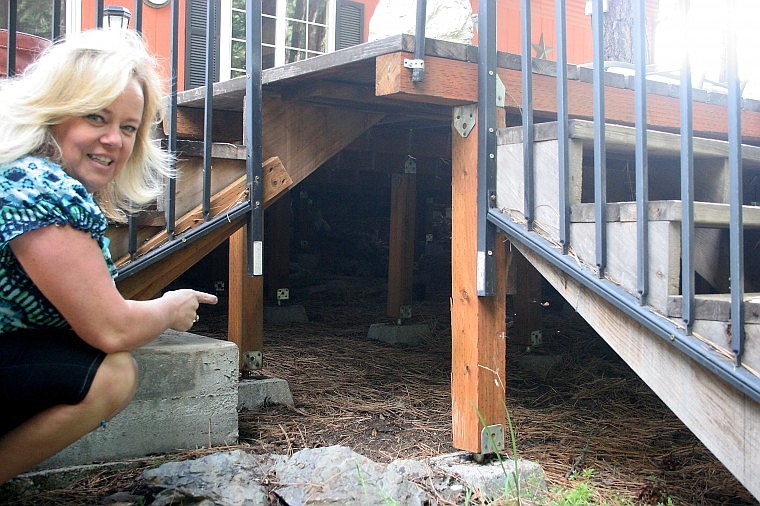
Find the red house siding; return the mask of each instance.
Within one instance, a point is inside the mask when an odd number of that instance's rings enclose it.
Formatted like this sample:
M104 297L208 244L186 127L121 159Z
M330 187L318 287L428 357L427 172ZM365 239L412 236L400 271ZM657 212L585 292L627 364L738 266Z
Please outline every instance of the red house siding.
M568 39L567 43L568 61L575 64L591 62L593 58L591 22L591 17L584 14L585 0L566 0L567 26ZM157 9L144 5L143 10L143 32L149 45L162 62L168 78L169 71L171 8L167 6ZM497 47L501 51L519 54L521 50L521 0L499 0L497 25L498 39ZM547 57L551 60L556 60L556 47L555 0L532 0L532 42L536 45L543 33L545 46L549 49ZM184 21L185 17L185 2L179 2L180 7L179 18L180 25L178 58L179 66L178 83L184 83L184 72L183 68L185 41ZM95 1L83 2L82 23L83 29L95 27ZM369 22L380 0L355 0L365 5L365 39L369 31ZM114 0L108 4L121 5L130 9L134 9L134 2L130 0ZM653 25L657 0L650 0L648 16ZM471 0L473 14L478 12L478 0ZM477 44L477 37L473 42Z

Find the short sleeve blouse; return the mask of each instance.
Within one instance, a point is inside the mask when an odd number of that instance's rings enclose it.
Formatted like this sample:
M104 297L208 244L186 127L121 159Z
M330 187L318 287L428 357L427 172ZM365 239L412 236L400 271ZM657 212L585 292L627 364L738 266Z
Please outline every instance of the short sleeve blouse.
M64 328L68 326L65 320L28 277L12 252L8 242L26 232L52 225L69 225L76 229L88 232L101 248L105 262L112 276L117 273L108 249L109 239L104 235L108 224L105 216L81 183L64 172L59 165L42 158L27 156L10 163L0 164L0 333L29 328ZM54 256L57 252L51 251L49 255Z

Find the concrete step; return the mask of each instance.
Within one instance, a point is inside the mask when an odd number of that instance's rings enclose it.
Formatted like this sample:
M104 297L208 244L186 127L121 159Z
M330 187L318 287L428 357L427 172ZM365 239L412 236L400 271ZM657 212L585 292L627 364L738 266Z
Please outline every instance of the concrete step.
M140 369L140 381L135 398L127 408L109 422L106 428L97 429L51 458L40 464L36 469L44 469L140 457L156 453L238 443L238 347L232 343L188 333L167 331L152 343L132 352Z

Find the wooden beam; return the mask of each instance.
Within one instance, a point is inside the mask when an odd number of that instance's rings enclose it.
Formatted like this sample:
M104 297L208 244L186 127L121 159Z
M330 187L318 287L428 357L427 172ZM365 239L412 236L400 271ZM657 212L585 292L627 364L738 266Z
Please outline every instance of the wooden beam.
M408 306L412 303L416 208L416 173L405 173L392 173L391 180L390 241L389 248L388 285L387 315L396 319L401 318L400 306Z
M263 350L263 276L247 276L247 228L242 228L229 237L228 330L228 340L238 346L240 359L239 364L240 370L250 370L247 364L246 353Z
M376 60L376 93L381 96L391 96L408 101L455 105L477 102L477 63L429 56L425 57L425 80L414 84L411 79L411 70L403 67L403 60L410 55L404 51L378 56ZM650 93L647 97L647 120L650 128L663 130L678 131L680 124L680 105L679 98ZM696 135L726 137L728 125L728 109L722 105L694 101L693 106L693 127ZM634 90L609 86L605 90L605 110L609 122L635 125ZM593 119L593 86L589 81L568 80L568 105L569 115L574 118ZM555 76L533 73L533 104L536 114L556 115L557 107L556 80ZM507 90L506 104L513 111L519 109L522 103L521 71L498 67L497 71ZM743 110L741 115L742 129L746 141L760 142L760 112Z
M526 346L535 346L532 337L534 332L542 333L543 325L541 298L541 290L542 278L538 272L517 249L509 245L507 254L508 272L508 286L513 280L512 301L512 307L506 308L514 316L514 325L508 333L510 343Z
M278 98L268 97L263 104L263 136L262 143L264 156L278 156L287 168L295 186L329 159L339 152L381 119L383 114L370 114L353 110L330 107L320 107L298 102L285 102Z
M212 137L214 142L220 142L239 143L243 141L243 123L242 112L215 109L213 114ZM177 107L177 132L179 137L183 139L204 140L204 109L185 107ZM168 135L168 122L163 122L164 135Z
M451 310L452 332L452 420L453 444L456 448L482 454L481 440L482 418L487 425L501 425L507 434L505 419L506 345L506 251L504 238L499 234L494 252L496 265L495 295L491 297L477 297L477 231L478 145L477 125L465 139L453 131L452 154L452 287Z
M289 287L290 239L292 226L291 213L291 195L289 192L270 207L265 216L265 235L267 239L264 243L265 254L264 259L267 294L270 300L276 300L277 289Z

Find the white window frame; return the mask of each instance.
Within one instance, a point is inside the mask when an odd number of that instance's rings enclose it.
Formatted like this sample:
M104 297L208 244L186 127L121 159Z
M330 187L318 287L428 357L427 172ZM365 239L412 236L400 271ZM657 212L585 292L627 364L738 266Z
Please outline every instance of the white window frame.
M220 25L220 55L219 59L220 67L220 80L229 80L232 72L231 61L232 23L232 0L221 0ZM284 14L286 10L288 0L277 0L276 9L277 14L276 21L275 66L282 66L285 62L286 48L285 44L287 23L287 19ZM333 52L335 48L336 0L328 0L327 9L327 52Z
M82 0L66 0L66 33L77 33L82 31Z

